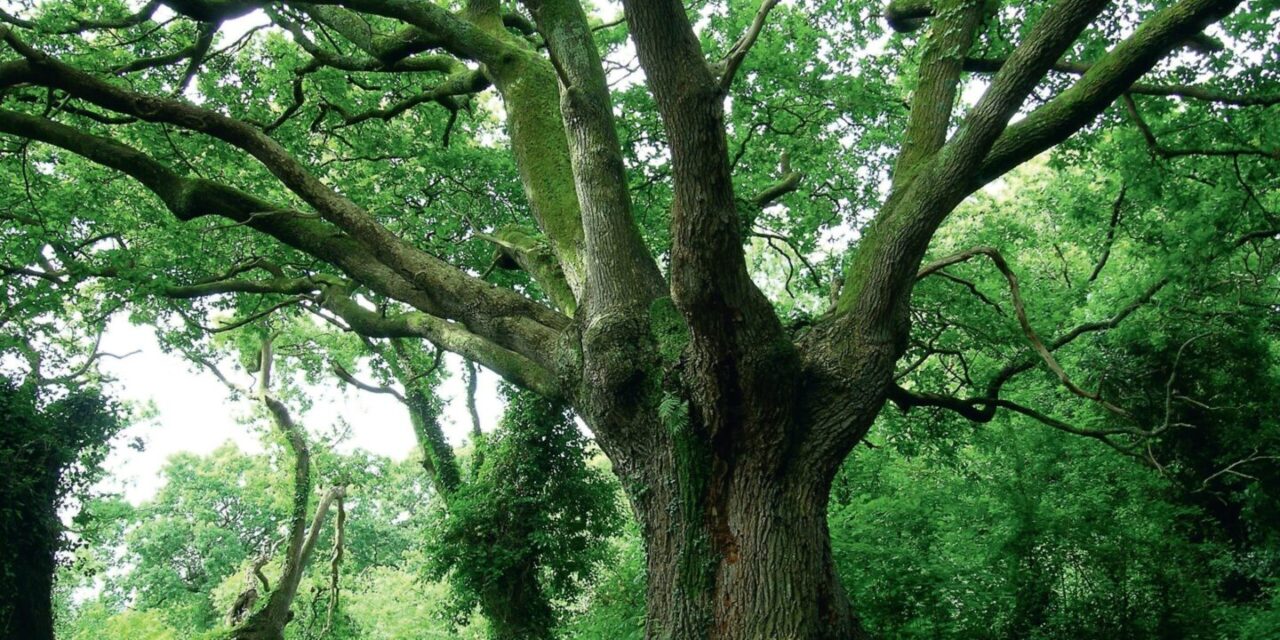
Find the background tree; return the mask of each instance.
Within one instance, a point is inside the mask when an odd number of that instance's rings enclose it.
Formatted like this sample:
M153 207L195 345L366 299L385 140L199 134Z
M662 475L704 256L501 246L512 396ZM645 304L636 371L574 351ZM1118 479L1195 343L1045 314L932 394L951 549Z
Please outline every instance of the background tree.
M18 386L3 378L0 383L0 455L6 463L0 477L0 534L5 542L0 553L0 633L4 638L41 640L53 638L53 581L59 555L74 548L75 541L67 536L61 517L63 511L78 511L78 502L87 498L90 486L101 476L101 465L112 437L121 429L121 409L89 387L51 398L35 384Z
M105 282L98 301L205 297L253 317L287 305L303 305L368 338L427 338L535 392L568 402L590 427L624 483L647 545L647 632L654 637L852 637L863 633L836 575L826 521L829 489L836 473L891 397L900 407L946 407L982 423L1007 410L1138 455L1178 423L1171 408L1153 424L1109 389L1087 386L1054 353L1115 325L1164 292L1161 273L1119 303L1108 321L1086 320L1049 339L1038 336L1004 247L937 247L933 237L956 208L1028 160L1058 146L1064 158L1108 132L1133 128L1156 157L1272 160L1275 140L1252 112L1275 104L1269 4L1211 0L1129 3L1071 0L1048 3L955 2L698 4L696 16L676 0L622 3L649 95L620 93L621 127L602 56L621 36L595 33L579 2L528 0L519 12L482 0L455 11L434 3L375 0L265 5L276 34L214 50L220 24L260 7L259 2L168 2L182 18L156 29L155 9L57 3L7 19L0 131L46 143L36 164L20 141L7 172L28 209L36 209L30 166L47 170L34 192L57 199L112 178L90 163L126 173L156 198L143 200L133 185L112 186L110 199L145 209L159 201L184 226L146 211L150 227L94 211L120 239L88 242L74 220L17 219L53 245L80 248L18 265L20 280ZM913 289L971 258L991 259L1011 290L1017 323L1001 344L1031 345L1006 355L981 393L965 398L901 380L898 362L912 349ZM470 139L506 140L524 193L513 228L500 223L512 182L484 175L502 154L462 152L486 160L457 171L485 186L460 195L499 213L478 223L431 189L435 180L454 182L450 154L413 155L427 130L450 142L475 93L496 87L507 120L501 134L477 126ZM826 274L806 263L810 278L835 290L833 304L777 305L754 283L744 247L750 234L791 247L794 259L842 224L857 231L857 243L837 246ZM1009 397L1041 365L1085 408L1074 423ZM1166 116L1257 127L1227 144L1206 125L1187 133L1153 128L1153 110L1133 95L1209 104ZM462 229L524 273L495 275L428 231ZM1244 203L1274 171L1266 164L1233 182L1207 178L1221 202ZM1199 249L1204 260L1276 235L1271 224ZM873 14L911 35L888 42L887 57L848 49L881 38ZM403 116L426 102L445 106L434 121ZM1194 187L1160 203L1188 211ZM120 44L102 53L95 32L122 34ZM989 78L962 102L966 73ZM245 243L211 242L200 235L240 233ZM747 55L769 40L777 51L811 55ZM146 311L160 323L173 309L154 303ZM1202 32L1212 24L1229 49ZM836 97L800 104L806 94Z
M154 634L158 637L225 638L229 633L225 614L249 582L256 585L255 568L275 580L282 566L281 540L288 527L292 506L292 463L278 434L263 430L263 451L251 454L229 444L205 456L179 454L165 468L165 484L154 498L132 509L114 510L105 502L97 505L100 536L91 540L91 552L59 576L64 588L90 588L100 580L97 596L66 604L58 637L123 639ZM453 633L439 603L448 596L445 585L418 579L431 513L429 495L416 459L396 462L360 451L341 453L329 437L312 441L313 469L318 478L341 476L350 481L340 576L341 602L331 617L328 606L332 585L330 570L335 531L332 514L320 535L312 561L303 575L286 633L293 638L367 638L405 640L412 638L482 637L475 627ZM90 571L94 565L109 567L114 571ZM268 563L257 566L265 552Z
M436 389L443 376L441 351L425 353L398 339L383 341L364 338L355 345L348 334L319 331L303 322L304 329L293 331L304 347L291 349L301 369L320 381L327 372L359 390L393 396L404 406L418 442L423 467L438 499L438 526L434 530L428 559L436 578L446 578L453 589L453 618L464 622L477 608L489 623L489 633L496 638L550 638L556 633L566 608L584 584L589 584L608 555L607 541L619 520L615 483L601 471L588 465L588 445L564 406L514 388L504 390L505 407L502 421L491 435L483 432L476 406L477 376L474 365L465 362L465 398L471 423L469 462L461 460L446 438L441 423L442 401ZM351 372L361 366L372 370L374 382L362 380Z
M565 611L610 555L605 543L618 526L620 518L616 506L616 486L599 470L586 466L584 439L564 408L524 391L509 390L502 424L494 434L476 443L474 476L453 495L437 527L430 561L437 575L447 575L454 592L454 610L465 615L478 607L489 621L494 639L554 638Z

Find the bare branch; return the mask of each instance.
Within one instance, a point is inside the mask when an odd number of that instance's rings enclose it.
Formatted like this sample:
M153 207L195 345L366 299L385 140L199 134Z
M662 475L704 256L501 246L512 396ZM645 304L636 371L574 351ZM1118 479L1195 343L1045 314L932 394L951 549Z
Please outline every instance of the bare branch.
M1251 480L1258 480L1255 476L1243 473L1237 470L1241 466L1255 462L1271 460L1280 460L1280 455L1260 455L1259 451L1256 447L1251 454L1241 459L1231 463L1207 477L1203 480L1200 487L1196 492L1207 490L1211 482L1225 475L1232 475Z
M1252 146L1243 145L1232 147L1180 148L1170 148L1159 143L1152 129L1142 117L1134 100L1130 94L1126 93L1123 97L1127 109L1130 115L1134 120L1152 153L1162 158L1168 159L1180 157L1194 156L1219 157L1260 156L1275 159L1280 159L1280 148L1268 150Z
M1116 231L1120 221L1123 205L1127 191L1127 185L1123 185L1112 207L1111 216L1102 252L1089 276L1087 281L1091 283L1097 279L1108 262L1114 242Z

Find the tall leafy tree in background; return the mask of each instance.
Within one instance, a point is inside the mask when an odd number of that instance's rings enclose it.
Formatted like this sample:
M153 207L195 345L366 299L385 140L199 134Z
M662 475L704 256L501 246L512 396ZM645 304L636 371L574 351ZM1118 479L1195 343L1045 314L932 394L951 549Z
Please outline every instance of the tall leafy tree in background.
M261 453L249 454L228 443L206 456L183 454L172 457L164 472L165 484L154 498L134 507L107 499L91 505L97 522L90 552L59 576L67 588L96 588L77 602L68 602L59 623L60 637L120 639L139 637L227 638L232 627L226 621L236 599L264 573L274 586L283 563L281 539L289 527L293 507L292 460L280 435L266 432ZM453 637L435 602L448 592L439 584L415 581L426 538L423 531L431 512L429 494L415 461L396 462L361 451L338 453L331 438L315 438L310 448L317 485L339 478L348 483L340 562L333 566L337 530L332 513L319 533L315 554L303 573L286 633L295 638L366 638L393 639ZM335 586L341 590L337 607L328 606ZM259 594L258 608L266 603L270 591ZM109 567L112 571L91 571L94 566Z
M509 390L505 414L497 432L476 444L474 476L451 497L435 535L431 561L437 573L448 576L454 591L454 610L465 615L478 607L490 623L494 640L553 639L567 609L609 556L605 543L621 522L616 506L616 486L599 470L586 467L584 439L565 409L526 391Z
M392 396L404 406L420 448L422 467L437 499L440 526L433 532L428 559L436 578L445 578L453 589L452 610L457 621L465 621L478 609L487 621L491 638L552 638L581 587L591 582L608 555L607 541L620 521L615 484L605 472L588 465L588 444L564 405L513 387L504 390L505 407L501 422L490 435L483 432L477 408L477 371L469 363L465 368L465 398L470 420L469 466L447 441L441 423L442 402L436 388L442 377L442 351L424 353L397 339L381 342L322 331L303 321L292 330L289 361L320 383L330 375L362 391ZM352 372L360 365L372 369L373 381L362 380Z
M27 250L6 270L32 297L71 288L109 311L125 303L160 325L179 311L233 308L245 321L296 304L370 339L425 339L574 409L590 427L622 480L647 546L647 633L654 638L858 637L864 632L836 575L825 515L835 474L891 398L899 407L949 410L981 423L1007 412L1098 441L1159 467L1169 464L1152 443L1190 422L1179 413L1213 401L1165 383L1164 403L1140 403L1147 379L1086 385L1107 371L1106 360L1080 358L1082 339L1119 327L1139 308L1187 292L1177 257L1219 264L1276 236L1270 208L1277 134L1258 113L1277 103L1272 5L1238 0L991 2L963 0L777 4L624 0L625 24L647 87L610 85L632 69L620 30L594 23L574 0L526 0L517 10L486 0L460 7L393 0L263 3L246 0L170 0L178 19L157 26L155 1L140 9L63 1L5 17L0 129L17 140L3 167L17 210L9 240ZM934 237L956 208L1045 150L1068 163L1104 138L1133 131L1126 147L1168 162L1177 182L1134 181L1135 198L1156 215L1145 222L1170 259L1116 276L1109 296L1076 289L1083 317L1041 314L1019 288L1015 246L945 246ZM992 331L928 330L939 310L913 303L914 292L977 260L992 261L1015 319ZM752 238L786 246L810 303L763 293L744 248ZM271 34L214 49L220 25L261 7L276 27ZM491 85L501 97L505 126L464 118ZM806 259L825 233L844 227L859 235L817 266ZM1176 383L1181 349L1192 335L1154 343ZM1236 473L1258 449L1197 478ZM909 35L883 42L873 15ZM1265 296L1273 270L1239 285ZM971 73L985 78L970 102L959 99ZM1045 254L1055 243L1043 233L1022 248ZM955 369L956 358L976 353L985 367ZM1243 214L1226 225L1205 202ZM451 145L428 151L424 131ZM1275 301L1219 297L1237 306ZM1062 333L1040 337L1050 318ZM1203 160L1189 176L1178 162ZM1049 201L1069 185L1045 187ZM1057 407L1060 389L1075 400Z

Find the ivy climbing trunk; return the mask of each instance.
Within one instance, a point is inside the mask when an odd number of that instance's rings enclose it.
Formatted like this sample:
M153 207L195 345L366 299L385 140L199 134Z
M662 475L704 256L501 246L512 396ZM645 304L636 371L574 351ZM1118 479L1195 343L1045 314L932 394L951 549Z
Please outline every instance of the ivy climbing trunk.
M46 454L45 460L8 460L14 469L23 469L29 473L27 500L18 501L5 517L22 524L23 534L11 537L4 543L8 548L0 557L0 569L7 575L0 575L0 593L8 602L0 603L0 638L7 640L54 640L52 595L56 565L55 554L61 531L56 511L58 478L61 470L38 442L24 442L24 451L37 452L33 458Z

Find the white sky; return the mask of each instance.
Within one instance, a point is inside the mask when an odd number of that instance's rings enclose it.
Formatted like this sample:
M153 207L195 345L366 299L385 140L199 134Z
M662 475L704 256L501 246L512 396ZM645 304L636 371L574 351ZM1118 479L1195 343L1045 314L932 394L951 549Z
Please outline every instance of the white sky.
M210 373L187 362L182 356L162 352L151 330L116 319L104 335L101 350L117 354L141 351L124 359L103 358L100 370L116 380L108 387L116 399L138 404L153 403L156 417L128 427L106 463L109 476L104 485L105 489L122 491L127 499L136 504L153 496L162 484L161 472L168 457L179 452L207 454L229 440L250 451L261 450L253 427L242 420L251 412L251 400L231 400L228 389ZM393 397L354 390L334 379L332 384L311 388L314 407L298 420L314 433L329 430L341 416L352 428L352 436L344 449L360 448L381 455L403 460L417 447L406 411ZM446 364L453 374L438 390L447 403L441 423L446 435L455 446L465 442L471 426L465 403L465 389L460 371L461 361L455 356L447 356ZM485 431L495 427L503 409L497 394L497 377L482 369L476 401ZM146 445L142 453L122 444L138 436Z

